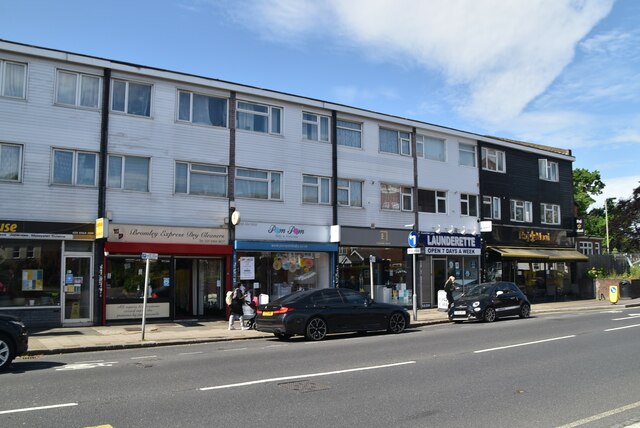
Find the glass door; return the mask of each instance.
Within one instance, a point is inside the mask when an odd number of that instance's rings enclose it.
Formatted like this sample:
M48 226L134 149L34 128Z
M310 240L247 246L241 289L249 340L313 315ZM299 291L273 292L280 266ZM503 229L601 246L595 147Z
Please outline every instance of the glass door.
M92 256L85 255L77 256L65 255L61 296L63 317L62 324L83 323L91 322L92 318L92 289L91 285L93 275Z

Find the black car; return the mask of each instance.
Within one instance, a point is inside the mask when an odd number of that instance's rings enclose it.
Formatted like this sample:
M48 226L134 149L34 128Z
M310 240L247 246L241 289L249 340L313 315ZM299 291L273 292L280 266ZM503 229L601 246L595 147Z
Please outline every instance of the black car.
M28 346L28 332L26 327L18 318L8 315L0 314L0 371L7 370L15 357L26 353Z
M260 331L273 333L276 337L285 340L295 335L304 335L307 339L317 341L324 339L328 333L353 332L362 332L382 330L397 334L402 332L408 327L410 320L409 313L402 306L377 302L354 290L343 288L325 288L296 292L282 297L270 303L257 306L256 329Z
M509 316L517 315L524 319L530 316L531 307L527 298L517 285L511 282L492 282L478 284L465 289L465 292L457 298L449 309L449 319L455 322L461 322L467 320L480 320L488 322L492 322L498 318Z

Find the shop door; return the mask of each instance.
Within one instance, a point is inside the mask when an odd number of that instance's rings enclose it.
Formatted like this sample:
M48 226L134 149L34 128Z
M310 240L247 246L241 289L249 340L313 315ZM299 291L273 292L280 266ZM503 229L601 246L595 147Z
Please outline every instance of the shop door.
M184 259L176 258L175 283L176 287L175 306L175 318L196 317L215 317L224 315L223 282L224 272L222 259Z
M437 295L439 290L444 290L444 284L446 281L448 276L447 269L447 263L446 259L436 259L434 258L432 262L432 268L433 288L434 292L433 301L435 306L437 307L438 301Z
M92 322L92 314L93 310L92 305L93 300L92 298L93 258L89 255L70 255L66 254L64 258L64 266L61 293L63 324L83 324Z

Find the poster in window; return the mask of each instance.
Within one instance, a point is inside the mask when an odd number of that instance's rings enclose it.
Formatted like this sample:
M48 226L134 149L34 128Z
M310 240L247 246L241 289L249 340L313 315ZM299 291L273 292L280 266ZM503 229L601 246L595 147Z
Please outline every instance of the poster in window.
M254 257L240 257L240 280L251 280L255 279L255 261Z
M39 291L43 290L43 269L27 269L22 271L22 291Z

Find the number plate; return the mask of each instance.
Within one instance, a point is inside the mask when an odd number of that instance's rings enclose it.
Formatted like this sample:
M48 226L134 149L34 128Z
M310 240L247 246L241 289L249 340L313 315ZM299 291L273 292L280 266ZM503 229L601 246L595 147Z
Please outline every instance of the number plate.
M262 314L263 316L268 317L273 316L273 311L263 311Z
M454 311L454 315L466 315L466 311Z

